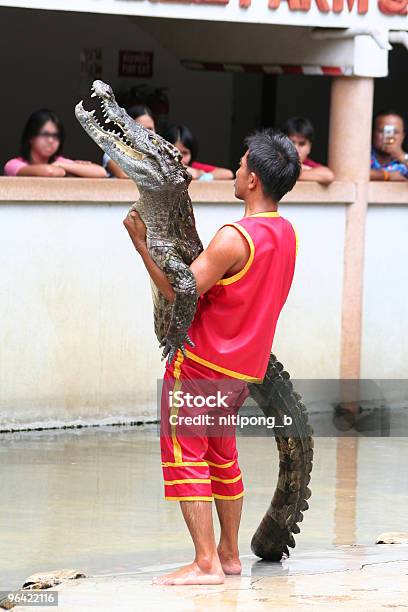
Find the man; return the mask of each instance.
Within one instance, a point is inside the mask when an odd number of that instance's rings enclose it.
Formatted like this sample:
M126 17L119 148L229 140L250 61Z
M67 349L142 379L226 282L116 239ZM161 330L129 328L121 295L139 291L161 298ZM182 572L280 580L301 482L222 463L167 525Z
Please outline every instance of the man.
M286 121L283 127L283 132L288 136L295 146L300 158L302 166L302 171L298 180L305 181L316 181L323 185L328 185L334 181L334 174L330 168L312 160L309 156L311 152L315 135L315 131L313 126L309 119L301 117L292 117Z
M373 148L371 156L371 161L370 180L398 181L403 182L408 179L408 153L405 152L402 147L406 134L406 124L404 118L399 114L391 110L387 110L377 113L374 118L373 135Z
M200 297L195 317L188 333L195 346L186 348L186 358L179 349L171 364L167 362L164 383L173 382L173 391L185 385L195 389L197 380L204 380L213 391L229 381L229 409L237 411L248 394L247 382L261 382L265 374L278 316L286 300L293 278L297 249L297 235L291 223L280 215L277 209L278 202L296 184L301 168L296 148L284 134L269 130L255 133L246 140L248 150L241 159L235 182L235 196L245 202L244 217L238 222L226 224L219 229L208 246L191 265ZM190 564L154 580L155 584L218 584L224 582L226 574L239 574L241 570L238 547L238 535L244 491L234 436L183 436L172 426L171 435L161 435L161 447L166 499L178 500L195 547L195 560ZM133 212L123 222L153 281L168 300L174 301L174 291L166 276L148 255L145 240L145 227L138 214ZM221 528L220 542L216 547L212 517L212 501L214 497ZM169 391L162 391L162 425L174 412L170 406Z

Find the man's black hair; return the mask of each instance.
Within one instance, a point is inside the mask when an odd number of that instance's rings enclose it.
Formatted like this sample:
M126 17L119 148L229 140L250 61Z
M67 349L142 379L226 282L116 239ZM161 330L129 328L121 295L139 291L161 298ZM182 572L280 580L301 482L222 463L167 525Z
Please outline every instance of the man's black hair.
M373 118L373 126L374 126L377 119L377 118L388 115L393 115L398 117L402 119L405 134L408 136L408 124L407 120L403 114L392 108L389 108L381 110L375 114Z
M295 147L288 137L281 132L271 129L265 129L267 130L257 131L246 138L245 143L248 147L247 166L250 172L254 172L260 180L264 194L277 202L289 191L293 188L301 172L301 165L299 157Z
M308 140L309 140L312 144L315 136L315 131L313 126L311 122L308 118L300 117L292 117L287 119L282 128L283 133L289 136L294 134L298 134L302 136Z

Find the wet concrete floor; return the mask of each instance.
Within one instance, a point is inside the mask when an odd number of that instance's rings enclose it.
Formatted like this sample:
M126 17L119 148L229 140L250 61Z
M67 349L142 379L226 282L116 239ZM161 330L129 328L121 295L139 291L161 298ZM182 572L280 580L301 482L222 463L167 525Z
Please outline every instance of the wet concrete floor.
M80 569L93 578L65 586L66 592L76 593L87 600L99 592L105 599L115 597L108 585L128 587L128 600L137 594L137 598L148 598L151 575L192 559L191 544L176 502L164 501L157 426L111 427L2 434L0 441L0 519L1 529L0 590L17 589L31 573L64 568ZM373 545L377 536L384 531L407 531L408 455L408 438L316 438L314 466L311 483L312 497L290 558L280 564L261 564L250 554L250 539L270 501L276 482L278 464L274 441L269 438L239 437L238 445L246 492L240 536L240 550L244 564L243 578L229 577L225 586L187 588L198 607L192 607L186 591L177 610L197 609L209 588L214 600L223 609L245 609L243 592L248 589L254 609L261 609L262 599L273 604L276 579L281 581L279 592L287 597L281 609L303 603L309 609L326 606L335 591L332 583L337 572L345 572L337 603L350 606L365 600L379 603L379 596L374 597L380 564L384 575L395 588L397 575L408 608L408 548L401 545ZM358 599L349 599L353 571L358 573ZM156 587L151 609L159 605L163 587ZM391 596L392 588L384 587L391 607L399 605ZM322 574L329 577L327 587L315 577ZM86 605L68 609L95 609L89 601ZM361 569L371 576L361 581ZM254 592L262 587L265 593Z

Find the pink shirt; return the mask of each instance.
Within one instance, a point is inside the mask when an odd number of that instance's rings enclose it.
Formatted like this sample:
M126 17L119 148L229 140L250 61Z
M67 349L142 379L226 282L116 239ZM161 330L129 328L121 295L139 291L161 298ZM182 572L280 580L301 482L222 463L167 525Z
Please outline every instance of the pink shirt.
M20 169L30 164L26 160L21 157L17 157L10 160L5 164L4 169L4 175L9 176L16 176ZM69 162L73 162L73 160L65 158L61 156L58 156L55 161Z
M312 168L321 167L321 164L307 157L303 162L303 165L307 166Z
M195 162L191 163L191 167L197 169L201 170L204 172L208 173L214 171L216 168L217 167L209 164L205 164L197 161L193 161Z

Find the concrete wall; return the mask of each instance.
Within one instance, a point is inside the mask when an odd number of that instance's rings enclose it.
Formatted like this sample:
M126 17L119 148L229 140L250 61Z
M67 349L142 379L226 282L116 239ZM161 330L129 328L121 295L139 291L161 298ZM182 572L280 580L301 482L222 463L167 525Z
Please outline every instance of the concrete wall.
M156 379L162 375L163 367L153 330L150 288L145 272L122 224L128 204L50 203L1 204L0 298L0 347L0 423L25 423L104 422L154 418L156 409ZM344 206L323 207L319 206L281 205L281 214L293 221L300 237L298 262L293 287L279 323L274 348L294 377L336 377L338 372L342 265L342 246L344 231ZM242 218L241 203L195 203L198 229L205 245L221 223Z
M0 179L0 270L0 428L90 422L117 422L153 419L156 415L156 379L162 375L163 367L153 330L150 288L145 271L122 224L130 202L137 200L137 190L131 181L110 180L6 178ZM280 212L294 224L299 236L299 250L293 286L281 315L272 348L295 379L338 379L340 370L340 343L343 322L341 313L346 209L355 198L355 184L334 182L328 189L313 183L298 183L280 205ZM362 354L362 378L391 379L382 392L392 402L400 400L394 393L407 391L406 386L395 388L392 379L408 379L406 366L408 355L406 298L407 274L406 270L408 217L406 185L399 183L370 183L365 253ZM243 217L242 204L234 200L231 181L220 181L213 184L196 182L190 186L199 232L206 245L220 224Z
M391 207L387 205L370 207L368 211L365 258L362 355L362 378L408 379L408 290L408 269L406 264L408 255L408 212L405 206Z

